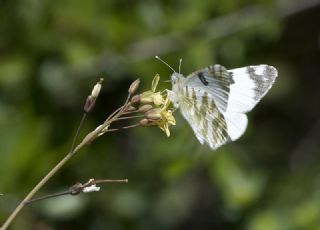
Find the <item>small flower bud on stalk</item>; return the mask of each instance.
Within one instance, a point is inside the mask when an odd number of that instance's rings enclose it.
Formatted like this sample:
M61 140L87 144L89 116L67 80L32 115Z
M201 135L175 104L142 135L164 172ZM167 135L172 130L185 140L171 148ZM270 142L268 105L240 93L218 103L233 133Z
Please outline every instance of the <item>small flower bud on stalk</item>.
M132 104L136 104L140 103L140 95L136 95L132 97L131 102Z
M145 115L147 119L153 120L157 120L161 119L161 109L159 108L154 108L156 109L152 109L146 112Z
M145 104L147 105L141 105L143 106L139 107L138 112L144 113L148 111L153 108L153 106L149 104Z
M135 93L138 88L140 84L140 79L138 79L134 81L130 86L128 90L128 93L131 95Z
M149 124L149 120L145 118L143 119L139 122L142 126L148 126Z
M137 109L133 106L129 105L125 110L125 112L131 112L136 110Z
M92 94L88 96L86 100L86 102L84 106L84 111L87 113L89 113L93 108L95 104L97 98L100 92L103 80L103 78L102 77L98 83L97 82L93 89L91 93Z

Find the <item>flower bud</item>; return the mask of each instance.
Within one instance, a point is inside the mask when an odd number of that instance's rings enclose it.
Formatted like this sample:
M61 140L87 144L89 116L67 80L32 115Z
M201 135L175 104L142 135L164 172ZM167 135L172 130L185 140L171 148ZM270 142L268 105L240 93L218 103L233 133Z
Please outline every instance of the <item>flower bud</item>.
M152 105L146 104L142 106L138 109L138 112L140 112L144 113L148 111L153 108Z
M94 98L97 98L100 92L103 80L105 79L101 78L100 79L100 80L94 87L90 96Z
M140 102L140 95L136 95L132 97L131 102L133 104L141 103Z
M149 120L145 118L143 119L139 122L142 126L148 126L149 122Z
M154 92L150 91L145 91L147 92L142 92L144 93L140 94L140 103L145 104L153 103L153 96Z
M135 107L130 105L131 106L129 106L124 110L127 112L135 111L137 109Z
M153 109L152 109L146 112L145 115L147 119L154 120L159 120L161 117L161 109L157 108Z
M159 106L163 104L164 102L163 96L162 96L160 92L156 92L158 93L154 93L153 96L153 103L157 106Z
M93 89L91 93L87 98L84 106L84 110L87 114L88 113L92 110L95 105L96 100L100 92L103 80L103 78L102 77L98 83L97 82Z
M140 83L140 79L138 79L134 81L130 86L128 90L129 94L131 94L131 95L135 93L138 88Z

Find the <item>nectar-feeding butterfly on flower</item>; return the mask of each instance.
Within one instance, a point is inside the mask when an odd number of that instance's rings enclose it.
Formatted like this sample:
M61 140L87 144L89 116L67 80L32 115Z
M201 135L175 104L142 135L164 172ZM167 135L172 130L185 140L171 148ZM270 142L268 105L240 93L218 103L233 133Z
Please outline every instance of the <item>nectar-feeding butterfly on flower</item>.
M188 122L200 143L209 145L211 149L216 149L227 142L236 140L244 133L248 123L246 114L254 108L254 107L269 90L273 84L277 76L277 70L273 66L265 65L257 65L228 70L223 66L218 64L212 65L194 72L185 77L180 73L181 59L178 73L165 62L157 56L155 57L171 68L174 72L171 76L172 90L168 90L168 97L176 108L179 108L183 116Z

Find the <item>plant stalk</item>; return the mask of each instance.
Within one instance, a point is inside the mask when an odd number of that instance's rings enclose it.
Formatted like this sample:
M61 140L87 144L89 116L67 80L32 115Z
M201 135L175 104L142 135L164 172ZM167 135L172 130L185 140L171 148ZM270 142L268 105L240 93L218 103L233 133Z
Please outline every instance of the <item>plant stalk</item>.
M26 205L31 198L35 195L35 193L39 191L48 180L54 176L57 172L73 155L86 144L85 142L81 142L74 150L66 155L55 167L50 170L48 174L40 180L40 181L28 194L19 204L7 219L0 229L2 230L6 230L14 219L18 214Z

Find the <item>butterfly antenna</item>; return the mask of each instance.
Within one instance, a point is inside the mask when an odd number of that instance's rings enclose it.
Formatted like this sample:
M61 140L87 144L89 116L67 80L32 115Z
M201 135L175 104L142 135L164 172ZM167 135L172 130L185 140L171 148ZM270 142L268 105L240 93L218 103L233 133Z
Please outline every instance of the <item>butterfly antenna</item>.
M154 57L163 63L167 66L174 72L176 72L170 65L159 57L160 56L156 56Z
M179 61L179 75L181 72L181 68L182 62L182 58L180 58Z

